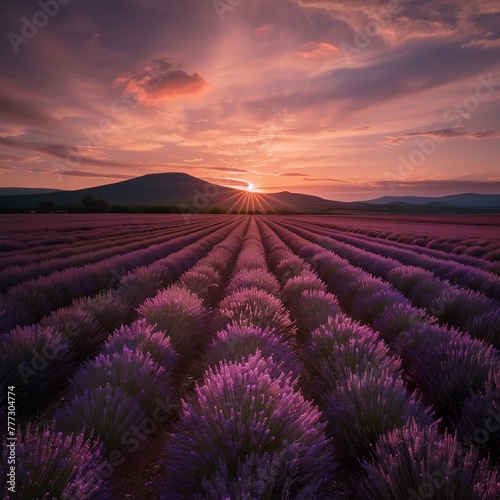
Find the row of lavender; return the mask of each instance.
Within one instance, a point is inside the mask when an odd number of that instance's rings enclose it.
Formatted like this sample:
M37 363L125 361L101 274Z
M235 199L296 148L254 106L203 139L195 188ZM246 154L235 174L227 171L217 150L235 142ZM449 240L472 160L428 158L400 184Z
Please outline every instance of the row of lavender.
M438 317L441 323L459 328L477 338L484 339L499 347L500 339L498 333L500 329L500 278L488 272L453 262L417 254L411 249L391 249L386 246L380 248L380 244L361 241L335 233L331 234L314 230L314 240L360 268L388 282L405 295L416 306L426 309L428 313ZM295 233L303 229L308 230L307 226L293 226Z
M0 277L0 291L4 292L13 285L41 276L48 276L56 271L84 265L139 250L164 241L171 236L175 237L176 229L166 228L147 231L139 231L135 233L129 233L119 238L108 238L105 233L87 245L78 245L78 253L72 245L66 245L63 249L53 253L39 254L37 259L30 255L25 256L29 263L24 265L20 264L5 266ZM4 264L0 260L0 265Z
M193 395L184 401L180 421L171 429L172 433L164 455L166 474L160 489L161 498L316 498L330 482L334 464L331 447L325 436L320 412L301 394L298 379L301 369L296 350L296 329L281 301L278 281L268 270L262 245L256 225L252 221L223 300L218 308L214 321L216 336L206 350L202 364L203 369Z
M338 231L321 229L314 227L314 232L348 244L354 245L377 254L396 259L402 262L432 270L438 275L446 279L453 280L460 284L482 292L488 295L498 296L498 288L500 284L500 278L495 274L487 271L489 263L482 259L475 259L452 256L446 252L425 250L417 246L405 244L394 244L359 235L351 235ZM311 229L311 225L305 224L305 227ZM304 227L303 223L297 221L300 225Z
M20 223L18 228L24 231L20 233L10 232L3 233L2 242L9 241L13 238L20 245L24 238L28 238L22 248L10 249L3 248L0 252L0 262L5 267L12 265L24 265L48 258L68 255L76 247L86 249L107 240L112 241L122 239L133 234L146 234L161 227L165 227L165 221L152 221L139 227L128 225L118 217L113 225L99 226L73 231L68 236L58 231L48 232L44 226L45 219L39 219L40 228L30 233L27 225ZM166 227L173 228L176 224L167 223Z
M12 287L0 297L0 332L9 330L17 325L32 324L53 310L68 305L73 298L86 296L114 287L122 276L137 267L150 264L176 251L219 228L227 225L225 218L207 219L203 224L184 227L169 235L166 242L164 237L157 243L145 248L78 267L72 267L51 273L49 276L42 276L21 283Z
M348 225L328 222L314 221L315 225L336 229L345 232L355 233L373 238L384 239L388 240L393 244L409 244L427 249L442 251L448 253L452 256L463 256L466 258L479 257L489 262L491 269L495 269L498 275L500 271L498 264L500 260L500 243L493 233L486 238L474 237L467 235L461 236L449 231L444 231L444 234L448 233L450 235L440 237L417 234L413 234L409 232L402 233L393 229L389 230L382 230L372 227L377 224L365 224L365 227L354 227ZM359 219L355 222L359 223Z
M0 223L2 230L0 244L0 258L7 257L12 251L17 255L47 253L76 244L80 245L93 240L97 237L106 233L115 237L158 227L158 225L173 227L177 225L185 224L185 220L173 215L123 215L115 214L95 216L95 215L39 215L27 217L23 215L0 215ZM190 218L190 222L202 218L194 215Z

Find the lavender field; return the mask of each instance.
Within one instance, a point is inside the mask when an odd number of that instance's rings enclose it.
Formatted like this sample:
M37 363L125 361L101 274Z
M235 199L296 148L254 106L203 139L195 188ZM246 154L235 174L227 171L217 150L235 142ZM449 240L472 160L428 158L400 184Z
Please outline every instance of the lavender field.
M337 217L333 216L42 214L0 216L0 413L2 449L0 468L2 498L37 499L377 499L499 499L500 495L500 239L499 216Z

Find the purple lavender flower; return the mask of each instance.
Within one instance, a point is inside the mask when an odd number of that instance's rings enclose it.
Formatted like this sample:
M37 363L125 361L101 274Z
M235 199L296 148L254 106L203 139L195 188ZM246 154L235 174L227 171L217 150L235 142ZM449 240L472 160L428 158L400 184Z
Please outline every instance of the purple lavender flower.
M154 362L149 352L145 355L139 351L133 351L125 346L122 352L109 355L101 354L93 360L88 361L81 366L70 382L71 387L75 394L79 395L91 390L108 385L113 388L118 388L130 395L137 396L143 407L148 411L153 411L157 405L156 400L166 397L169 401L173 401L173 389L169 378L173 367L164 367Z
M169 335L173 347L179 354L182 362L197 354L203 341L203 331L207 318L207 312L201 299L184 287L173 285L156 296L145 301L138 309L138 313L150 324Z
M271 274L265 270L261 269L242 269L234 275L229 285L226 290L226 294L228 295L244 288L250 288L254 287L258 289L263 290L269 294L277 297L280 293L280 287L276 278Z
M178 359L178 355L173 348L171 344L170 339L165 333L156 329L156 327L148 324L145 319L140 319L129 325L123 325L110 336L100 352L104 355L122 354L126 347L132 351L140 351L146 356L148 353L154 361L170 372L175 365Z
M435 426L423 427L413 420L409 420L405 426L380 437L373 451L373 458L362 462L363 474L355 486L358 498L378 500L384 498L399 500L420 500L426 498L432 498L437 500L460 499L471 499L494 500L500 497L500 473L497 467L492 467L487 460L480 460L478 452L461 447L457 439L447 434L441 436Z
M330 447L323 434L324 426L320 421L320 412L298 392L284 373L274 380L269 373L270 362L257 355L250 357L246 363L221 363L217 368L208 370L202 385L197 385L194 397L183 404L182 416L167 445L164 460L167 472L162 488L165 498L183 498L192 496L211 483L219 492L221 488L231 489L238 484L240 474L244 472L251 477L241 477L241 482L260 489L260 484L252 483L259 473L264 479L266 473L255 468L260 464L274 463L274 472L268 470L266 474L273 474L263 485L264 491L300 490L310 484L320 484L326 481L333 468ZM249 462L255 464L247 468L245 464Z
M115 452L125 455L132 450L133 442L146 416L137 396L132 396L117 388L113 388L108 385L92 390L87 390L71 399L68 404L56 412L54 416L56 429L67 434L74 433L78 434L82 432L86 438L99 439L104 445L106 455Z
M15 446L16 462L16 498L24 499L47 498L93 498L97 495L101 498L106 498L107 489L100 471L104 461L100 445L86 440L83 433L67 435L55 431L51 425L47 425L40 429L36 429L28 424L25 431L17 430ZM8 461L10 442L4 441L2 459L2 480L10 468Z
M284 307L278 299L262 290L255 288L239 290L227 296L221 303L219 307L219 316L217 321L219 330L225 329L229 325L252 326L271 329L276 335L294 339L296 329L290 318L288 313Z
M301 366L292 345L287 341L277 336L270 330L252 326L229 325L226 329L218 332L215 340L208 346L203 365L215 367L222 362L245 362L259 351L262 358L273 360L278 370L272 375L277 378L281 371L295 379L300 376Z

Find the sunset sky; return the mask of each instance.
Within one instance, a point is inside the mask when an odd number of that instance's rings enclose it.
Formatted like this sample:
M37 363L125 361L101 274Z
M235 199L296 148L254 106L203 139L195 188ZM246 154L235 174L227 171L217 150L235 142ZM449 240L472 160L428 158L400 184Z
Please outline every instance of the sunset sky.
M80 189L152 173L182 171L214 183L244 189L251 183L260 192L296 191L344 201L368 199L386 195L414 195L437 196L463 192L500 193L500 0L291 0L46 0L48 15L41 9L45 2L6 0L0 8L0 186Z

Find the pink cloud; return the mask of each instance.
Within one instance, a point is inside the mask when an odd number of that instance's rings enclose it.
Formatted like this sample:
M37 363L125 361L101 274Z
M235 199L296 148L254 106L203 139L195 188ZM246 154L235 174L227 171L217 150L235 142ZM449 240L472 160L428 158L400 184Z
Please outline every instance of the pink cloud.
M482 50L487 49L493 49L500 48L500 39L475 39L463 45L462 44L462 48L476 47L482 49Z
M303 44L297 52L299 56L307 59L314 58L319 58L336 56L341 54L341 50L337 47L326 42L319 42L311 41Z
M205 92L210 85L196 72L191 75L180 69L172 69L172 64L163 59L156 59L146 66L138 69L132 73L128 72L122 74L113 81L113 87L123 88L123 93L132 96L138 101L145 104L154 104L186 97L196 96Z

